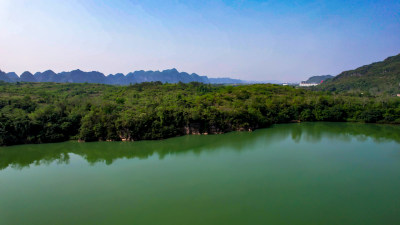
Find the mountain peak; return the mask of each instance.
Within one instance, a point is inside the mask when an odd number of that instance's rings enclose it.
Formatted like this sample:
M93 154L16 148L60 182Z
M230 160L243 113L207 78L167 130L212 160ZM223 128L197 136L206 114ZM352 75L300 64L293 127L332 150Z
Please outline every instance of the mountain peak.
M24 72L20 75L23 76L23 75L26 76L33 76L33 74L31 72L27 71Z
M162 72L166 72L175 73L179 73L179 72L176 68L172 68L172 69L163 70Z
M21 81L26 82L36 82L36 80L32 73L28 72L30 71L25 71L25 72L21 74L20 79Z
M42 73L51 73L55 74L55 72L51 70L47 70Z

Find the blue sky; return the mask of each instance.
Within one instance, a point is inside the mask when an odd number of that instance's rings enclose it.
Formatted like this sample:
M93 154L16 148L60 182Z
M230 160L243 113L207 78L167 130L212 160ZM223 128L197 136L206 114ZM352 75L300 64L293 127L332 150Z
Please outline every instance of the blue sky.
M383 0L379 1L299 1L242 1L217 1L115 0L0 0L0 69L20 73L26 70L34 72L50 69L58 72L76 69L101 71L106 74L121 72L125 73L136 70L161 70L171 68L212 77L228 77L262 81L266 80L299 81L313 75L330 74L336 75L342 71L352 69L400 53L400 1Z

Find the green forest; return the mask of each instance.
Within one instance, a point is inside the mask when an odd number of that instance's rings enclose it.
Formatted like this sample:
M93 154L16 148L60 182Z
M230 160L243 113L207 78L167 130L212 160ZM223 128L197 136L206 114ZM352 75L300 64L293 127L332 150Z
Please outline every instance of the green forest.
M188 134L213 134L234 131L250 131L255 129L268 127L272 124L305 121L343 121L377 123L400 123L400 98L388 95L374 96L348 93L324 92L270 84L261 84L234 86L214 85L195 82L191 83L163 84L159 81L125 86L117 86L98 84L16 83L0 83L0 145L59 142L69 140L92 141L148 140L161 139Z

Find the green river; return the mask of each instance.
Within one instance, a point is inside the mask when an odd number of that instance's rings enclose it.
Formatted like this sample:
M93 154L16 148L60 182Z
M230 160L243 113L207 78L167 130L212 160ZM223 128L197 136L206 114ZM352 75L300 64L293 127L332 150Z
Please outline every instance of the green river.
M186 136L157 141L80 143L76 142L0 147L0 224L38 224L42 225L83 224L195 225L282 224L366 225L371 224L381 225L400 224L400 126L345 123L303 123L274 125L270 128L247 132L234 132L220 135Z

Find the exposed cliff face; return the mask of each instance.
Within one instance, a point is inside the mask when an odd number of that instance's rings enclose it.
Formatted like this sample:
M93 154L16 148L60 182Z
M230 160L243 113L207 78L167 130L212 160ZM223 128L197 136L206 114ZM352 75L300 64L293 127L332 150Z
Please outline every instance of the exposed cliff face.
M233 128L233 127L222 130L222 129L217 127L214 125L210 125L209 127L205 127L204 124L198 123L191 123L182 128L180 133L179 133L175 136L192 135L202 135L217 134L221 134L234 131L249 132L251 132L256 129L261 127L245 127ZM129 130L121 130L120 133L119 137L113 139L105 140L97 140L100 141L134 141L143 140L141 139L135 139L134 137L130 136L130 134ZM161 139L168 138L170 137L162 137L164 138L159 138ZM80 140L78 140L82 142L84 141Z
M233 131L251 131L256 128L252 128L244 127L236 128L231 127L224 129L218 128L218 127L214 125L210 125L210 126L206 128L201 126L201 124L199 123L191 123L183 128L183 133L186 135L199 135L216 134L220 134Z

